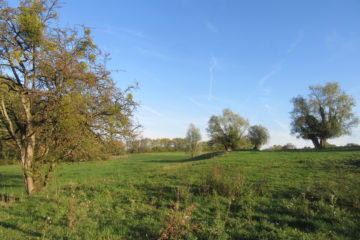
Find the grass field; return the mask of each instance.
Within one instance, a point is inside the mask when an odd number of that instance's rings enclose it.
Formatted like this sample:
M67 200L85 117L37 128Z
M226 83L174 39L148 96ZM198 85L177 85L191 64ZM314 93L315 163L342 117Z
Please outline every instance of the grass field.
M169 153L135 154L125 158L101 162L60 164L48 190L27 198L23 193L21 171L18 166L0 166L0 193L22 198L19 202L11 203L0 202L0 239L205 239L318 239L360 239L360 151L324 152L262 152L241 151L214 156L210 154L192 160L182 153Z

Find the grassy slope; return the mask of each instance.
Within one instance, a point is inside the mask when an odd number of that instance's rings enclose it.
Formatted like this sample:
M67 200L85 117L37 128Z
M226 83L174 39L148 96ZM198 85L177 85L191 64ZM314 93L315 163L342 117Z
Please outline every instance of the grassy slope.
M128 158L103 162L64 164L60 165L49 189L37 195L13 204L1 204L0 209L0 239L157 239L162 236L184 239L360 239L360 152L345 152L236 152L213 158L190 161L181 153L144 154L132 155ZM21 196L23 191L21 172L17 166L0 166L0 192Z

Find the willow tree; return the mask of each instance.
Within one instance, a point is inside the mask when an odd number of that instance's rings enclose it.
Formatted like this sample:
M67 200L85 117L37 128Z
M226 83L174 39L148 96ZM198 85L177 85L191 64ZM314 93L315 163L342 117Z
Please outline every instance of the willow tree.
M252 145L253 143L253 150L259 150L262 145L266 144L269 140L270 137L268 129L260 125L253 125L255 126L251 126L248 131L248 137Z
M242 117L238 114L234 113L229 109L224 109L222 115L216 116L217 115L211 116L209 121L207 130L210 137L210 144L214 145L215 144L222 145L226 151L231 151L236 148L245 137L245 133L249 125L248 121Z
M55 162L66 159L74 160L90 158L102 151L102 143L114 138L122 138L133 133L134 127L132 115L136 105L131 94L132 86L124 90L118 89L105 65L107 59L92 41L90 30L84 27L67 29L57 27L57 14L56 9L58 5L56 0L22 0L18 7L10 7L4 0L0 0L0 122L7 131L7 139L11 140L17 145L19 160L22 166L26 190L29 195L46 184ZM44 174L38 169L44 166L48 167Z
M293 111L291 112L292 122L292 133L298 137L312 141L315 148L319 149L325 147L328 139L339 137L347 134L351 134L351 129L358 124L359 121L352 109L355 107L355 101L353 97L345 93L336 82L329 82L324 86L309 86L310 92L308 98L298 96L292 100L294 107Z

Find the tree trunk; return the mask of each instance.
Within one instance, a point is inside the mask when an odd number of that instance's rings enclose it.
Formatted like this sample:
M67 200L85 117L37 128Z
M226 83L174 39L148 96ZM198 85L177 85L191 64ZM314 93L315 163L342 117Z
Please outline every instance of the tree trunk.
M46 188L50 179L50 176L52 172L53 172L55 167L55 163L53 162L51 162L48 170L44 178L43 184L43 188Z
M232 150L231 146L227 146L225 147L227 152L231 152Z
M318 140L318 138L313 138L311 139L314 145L315 149L321 149L321 146Z
M34 157L35 141L35 134L33 126L33 122L31 110L31 101L28 95L24 94L20 97L25 114L26 122L26 127L21 140L22 144L21 145L21 160L23 168L24 176L24 180L26 188L28 195L31 195L35 189L34 180L32 172L32 165Z
M326 148L327 143L327 139L324 138L323 140L322 138L320 142L321 148Z
M32 169L33 153L33 149L29 149L28 147L24 146L21 150L21 161L23 170L24 182L27 194L30 195L34 192L35 188L34 181L32 174Z

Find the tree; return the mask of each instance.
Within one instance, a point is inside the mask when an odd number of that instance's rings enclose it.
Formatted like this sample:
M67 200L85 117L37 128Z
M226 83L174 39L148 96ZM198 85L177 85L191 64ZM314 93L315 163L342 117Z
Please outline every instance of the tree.
M295 150L296 148L296 146L295 145L291 143L288 143L281 148L284 150Z
M351 128L357 125L359 121L353 111L355 104L354 98L341 90L339 84L335 82L329 82L324 86L309 86L310 93L307 99L301 96L296 97L292 100L294 108L291 114L292 121L291 125L293 134L300 138L307 139L312 141L316 149L319 149L325 147L328 139L334 138L351 133Z
M200 131L194 124L190 124L188 128L185 140L186 140L187 146L187 152L190 153L190 154L192 158L198 154L201 150L201 145L200 143L201 139L201 135Z
M268 130L264 127L260 125L255 125L250 127L248 133L248 137L250 141L253 144L254 148L252 149L256 150L259 150L261 146L267 143L270 137L269 134Z
M209 135L211 139L211 144L219 144L223 146L226 151L231 151L237 147L239 143L244 137L247 129L249 125L248 121L243 118L239 115L233 112L229 109L224 109L222 115L216 116L211 116L209 121L207 130Z
M136 127L133 123L132 116L133 111L137 105L131 94L132 86L124 90L117 89L105 65L107 59L92 41L90 30L84 27L80 28L64 29L58 28L56 22L58 5L56 0L23 0L17 8L9 7L5 0L0 0L0 122L7 130L5 138L13 141L16 145L20 162L22 166L26 191L31 194L41 187L46 185L50 173L54 168L54 164L59 160L71 160L91 158L101 153L104 140L124 137L133 134Z

